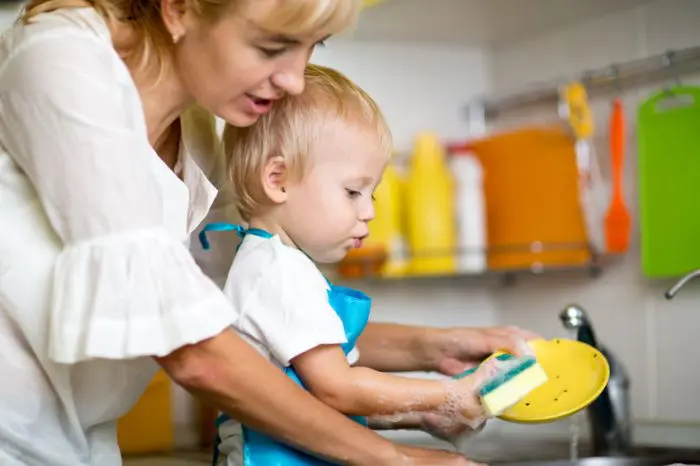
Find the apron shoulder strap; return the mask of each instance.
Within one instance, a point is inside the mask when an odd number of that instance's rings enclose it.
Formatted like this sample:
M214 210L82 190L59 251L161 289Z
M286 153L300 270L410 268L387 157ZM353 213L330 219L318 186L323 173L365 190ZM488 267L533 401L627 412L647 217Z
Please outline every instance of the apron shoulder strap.
M223 223L211 223L206 225L200 232L198 236L201 244L204 250L210 250L210 244L206 235L210 231L235 231L237 235L241 238L248 234L249 234L264 238L271 238L273 235L263 229L255 228L250 228L248 229L241 225L222 222Z
M238 236L242 238L245 234L246 230L243 226L235 224L225 223L210 223L203 228L198 235L201 244L204 250L210 250L210 244L206 235L210 231L235 231Z

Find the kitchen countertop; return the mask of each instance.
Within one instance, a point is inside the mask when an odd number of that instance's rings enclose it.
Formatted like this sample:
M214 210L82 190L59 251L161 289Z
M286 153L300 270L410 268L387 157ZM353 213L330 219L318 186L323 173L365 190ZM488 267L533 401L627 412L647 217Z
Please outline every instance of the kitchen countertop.
M547 442L543 441L532 442L528 441L504 441L500 441L474 441L460 448L470 459L487 463L515 461L558 459L567 458L569 454L569 445L560 441ZM123 466L199 466L211 464L211 452L179 452L171 455L135 457L125 457ZM426 446L434 448L453 449L447 443L439 442L427 442L431 445L425 445L426 442L416 442L417 445L422 443Z
M493 464L502 462L539 461L566 459L570 458L570 442L561 440L531 439L519 437L501 436L475 436L464 441L458 442L456 448L445 442L431 440L411 442L402 442L420 446L452 450L456 449L472 460L479 462ZM580 442L577 449L579 457L591 456L591 448L587 442Z
M472 460L490 464L532 461L545 461L566 459L570 457L570 443L560 440L526 439L516 437L496 436L481 437L477 436L459 444L459 450ZM211 464L211 451L204 452L177 452L169 455L138 457L124 457L124 466L202 466ZM635 455L647 456L674 455L687 457L700 458L700 449L671 449L652 447L635 447ZM417 438L417 440L404 442L412 445L446 449L454 449L449 444L435 440L428 440ZM579 457L586 457L591 456L590 445L585 441L579 445Z

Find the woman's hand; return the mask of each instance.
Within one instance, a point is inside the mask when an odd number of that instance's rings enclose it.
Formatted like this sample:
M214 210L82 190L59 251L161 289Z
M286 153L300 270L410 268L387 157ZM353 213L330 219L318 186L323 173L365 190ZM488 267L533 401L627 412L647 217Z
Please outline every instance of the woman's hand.
M399 445L397 447L404 457L395 466L478 466L481 464L472 461L459 453L444 450L428 449Z
M519 342L540 338L535 333L515 327L501 327L479 328L470 327L438 328L374 322L368 324L358 342L361 358L356 365L363 366L386 372L423 371L436 371L446 375L455 375L478 364L494 351L501 350L522 354Z
M523 342L539 338L535 333L512 326L506 327L475 328L465 327L460 327L444 329L434 329L426 334L424 341L425 349L436 371L449 376L456 375L479 364L485 358L494 352L500 350L506 351L519 356L523 354Z

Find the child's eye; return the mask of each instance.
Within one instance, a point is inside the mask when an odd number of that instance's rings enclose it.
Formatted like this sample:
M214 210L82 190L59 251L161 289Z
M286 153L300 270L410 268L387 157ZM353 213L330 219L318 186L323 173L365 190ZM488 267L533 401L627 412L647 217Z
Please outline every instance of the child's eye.
M347 189L346 190L346 191L348 195L351 199L354 199L361 196L361 192L355 190Z

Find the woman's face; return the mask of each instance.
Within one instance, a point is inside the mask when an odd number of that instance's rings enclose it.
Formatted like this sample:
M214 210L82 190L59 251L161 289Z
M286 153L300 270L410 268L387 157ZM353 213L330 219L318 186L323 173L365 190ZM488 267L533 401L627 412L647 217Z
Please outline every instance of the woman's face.
M217 115L232 125L242 127L255 123L259 116L269 111L274 101L287 94L300 94L304 89L303 72L315 47L328 37L328 31L317 31L302 35L289 35L266 30L261 26L272 10L286 0L256 0L242 2L212 25L192 15L183 16L184 34L175 48L175 66L186 89L200 106Z

